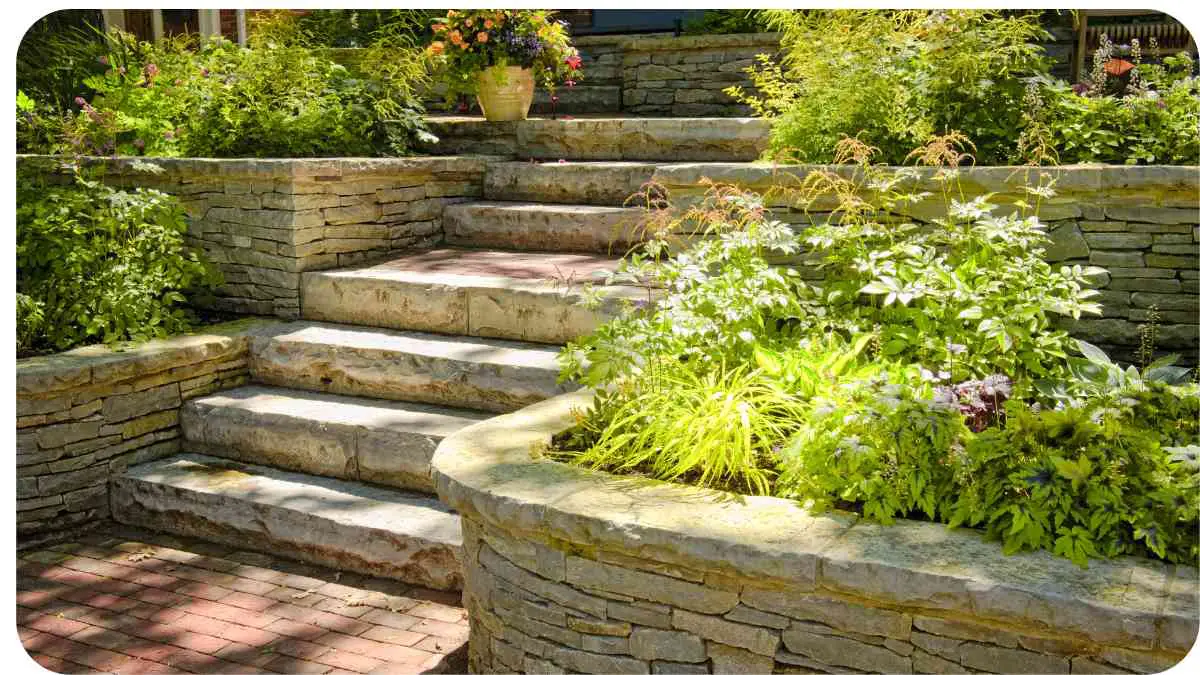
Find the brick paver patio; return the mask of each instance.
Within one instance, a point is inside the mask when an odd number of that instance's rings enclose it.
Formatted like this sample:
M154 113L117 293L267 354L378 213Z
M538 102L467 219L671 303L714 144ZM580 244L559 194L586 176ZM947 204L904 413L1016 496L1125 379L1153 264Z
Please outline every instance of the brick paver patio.
M112 525L64 544L20 552L17 567L18 632L26 649L37 663L54 672L116 672L122 674L157 672L238 673L403 673L464 671L468 623L458 594L435 592L389 581L302 564L263 554Z

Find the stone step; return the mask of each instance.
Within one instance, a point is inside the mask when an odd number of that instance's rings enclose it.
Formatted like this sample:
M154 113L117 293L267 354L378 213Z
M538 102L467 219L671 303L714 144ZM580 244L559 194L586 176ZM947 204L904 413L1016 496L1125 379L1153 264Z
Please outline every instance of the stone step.
M516 122L487 122L481 117L457 116L429 116L426 123L439 142L419 145L419 151L440 155L469 154L495 154L546 160L628 160L682 162L741 162L758 160L767 146L770 123L763 119L748 117L675 118L585 117L552 120L536 117Z
M430 493L436 493L430 475L430 460L438 443L448 435L490 416L486 413L405 402L392 402L263 386L250 385L187 401L181 411L181 424L186 450L275 468L349 480L356 480Z
M133 467L110 481L110 502L114 519L122 523L239 546L250 545L280 555L334 568L398 580L440 590L460 590L462 583L461 529L458 515L431 496L285 471L192 453L186 453Z
M391 400L409 401L495 412L508 412L576 388L557 381L556 347L491 339L297 321L261 327L250 334L250 372L256 382L291 388Z
M623 254L642 238L642 231L647 214L641 209L591 205L492 201L475 201L445 206L443 213L443 225L447 242L451 245L519 250L592 252L613 255Z
M497 162L488 165L483 186L484 197L489 200L534 201L612 206L643 205L645 200L637 197L652 176L660 164L645 162Z
M601 272L616 268L616 259L590 254L538 253L451 248L441 248L407 255L390 261L353 268L306 273L302 281L302 315L305 319L389 328L561 344L592 331L598 324L622 311L622 300L637 301L645 295L640 289L620 286L595 286L595 291L603 300L598 308L585 307L582 300L587 282L602 282Z

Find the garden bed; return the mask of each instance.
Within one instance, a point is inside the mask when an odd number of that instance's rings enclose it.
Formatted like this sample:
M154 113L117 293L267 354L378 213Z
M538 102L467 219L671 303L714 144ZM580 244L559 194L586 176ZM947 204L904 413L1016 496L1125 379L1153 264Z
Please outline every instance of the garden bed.
M221 270L225 280L209 303L214 310L297 318L300 310L300 276L303 271L335 268L392 255L407 248L428 246L442 240L441 215L444 205L480 195L487 156L450 157L246 159L161 158L89 158L85 164L101 169L109 185L152 188L177 196L189 216L188 238ZM48 156L18 156L18 166L41 166L48 175L62 159ZM145 171L147 164L159 171Z
M1086 570L1044 551L1008 556L974 531L950 530L938 524L902 520L887 528L839 511L815 517L793 501L769 497L747 497L636 478L616 477L543 459L553 436L572 427L594 394L584 389L472 426L442 441L432 463L440 496L463 515L466 585L463 599L472 619L471 666L476 672L539 672L550 664L582 672L651 672L670 667L706 672L779 672L789 668L856 669L877 672L946 672L966 668L1020 672L1159 672L1179 661L1195 641L1197 630L1197 569L1128 557L1092 562Z

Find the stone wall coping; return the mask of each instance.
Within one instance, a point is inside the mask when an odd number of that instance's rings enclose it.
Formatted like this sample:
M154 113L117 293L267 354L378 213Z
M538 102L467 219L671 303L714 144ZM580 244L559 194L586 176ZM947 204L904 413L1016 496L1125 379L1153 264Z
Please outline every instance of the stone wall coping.
M621 49L631 52L692 50L740 47L767 46L778 49L781 37L780 33L738 33L734 34L708 34L675 36L671 34L661 35L657 34L625 36L618 43Z
M17 397L43 397L60 391L115 382L218 358L237 350L252 331L277 322L265 319L243 319L205 327L200 332L135 343L102 344L85 346L55 354L17 359L16 369Z
M99 165L122 174L135 173L140 165L157 165L168 176L209 175L218 177L283 178L289 179L334 176L356 176L393 175L399 173L438 173L445 172L468 173L482 172L488 163L505 158L491 155L448 155L444 156L302 158L221 158L161 157L82 157L84 165ZM17 155L18 164L52 163L58 164L71 160L67 157L50 155Z
M1134 166L1120 165L1078 164L1046 166L973 166L960 168L960 174L963 181L999 191L1030 182L1036 183L1039 176L1046 175L1057 180L1055 189L1062 192L1120 189L1190 190L1200 195L1200 166L1172 165L1148 165ZM653 176L655 180L666 185L698 185L704 177L720 183L734 183L750 187L767 187L787 181L800 181L809 173L820 170L832 170L844 175L851 175L855 168L843 165L781 164L762 162L707 162L703 163L673 163L657 167ZM930 182L941 169L937 167L906 167L915 172L923 182Z
M468 427L441 441L431 463L439 496L458 511L521 537L551 537L590 550L599 549L720 574L731 574L798 592L821 590L863 598L867 602L970 614L983 620L1039 624L1097 641L1178 650L1189 649L1197 633L1197 568L1131 557L1091 561L1087 570L1045 551L1005 556L998 544L971 530L951 530L940 524L905 520L885 527L842 512L813 515L794 501L770 497L749 497L640 478L618 477L541 458L553 435L572 426L575 412L590 407L592 392L584 388Z

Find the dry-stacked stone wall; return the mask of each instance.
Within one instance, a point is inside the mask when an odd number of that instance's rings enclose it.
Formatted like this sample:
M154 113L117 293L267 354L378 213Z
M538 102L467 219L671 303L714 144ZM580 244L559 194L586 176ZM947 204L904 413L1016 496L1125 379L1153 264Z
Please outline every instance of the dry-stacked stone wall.
M779 35L772 33L705 35L674 37L629 37L621 43L623 75L622 79L621 110L636 115L686 117L727 116L747 116L751 114L749 107L728 96L723 90L732 86L741 86L750 93L754 91L746 68L755 65L757 54L777 54L779 47Z
M463 156L418 158L248 159L134 159L90 160L103 168L108 185L156 188L179 198L189 216L189 237L223 272L224 282L213 297L199 302L215 310L293 318L300 314L300 275L305 271L340 267L392 255L402 249L431 246L442 239L441 215L444 205L480 196L486 158ZM51 169L53 159L25 156L18 161L39 162Z
M856 672L913 673L971 672L1088 673L1161 672L1181 660L1197 638L1197 569L1132 558L1092 561L1087 570L1045 552L1005 556L998 545L971 531L952 531L939 524L905 521L887 527L860 521L851 514L812 515L792 501L766 497L737 498L721 493L639 479L611 477L540 458L550 436L573 425L573 411L589 403L589 392L568 394L468 428L442 441L432 462L440 496L463 515L465 602L471 620L470 664L472 672L581 673L809 673Z
M1106 271L1093 279L1104 314L1060 322L1074 336L1104 346L1120 359L1132 362L1144 336L1154 342L1159 353L1178 352L1186 363L1195 364L1200 343L1200 168L1179 166L1090 166L1034 167L975 167L960 171L964 199L992 193L994 204L1040 201L1038 212L1054 242L1046 251L1047 259L1057 264L1101 267ZM796 187L808 172L831 167L710 164L662 165L652 175L680 203L695 202L703 192L702 177L763 192L780 218L801 225L828 217L830 204L816 203L809 212L800 212L779 188ZM944 213L945 203L936 195L909 207L903 215L927 222ZM942 193L941 184L932 178L937 169L921 169L910 187L915 192ZM1038 200L1022 188L1052 182L1055 195ZM819 279L820 273L811 267L805 275Z
M19 544L31 545L72 529L106 519L109 513L107 480L130 466L179 452L179 413L184 400L240 385L248 380L248 341L243 331L257 321L245 320L215 327L205 333L152 341L122 350L102 345L83 347L54 355L17 360L17 446L16 450L17 528Z

